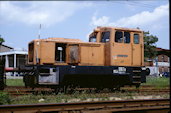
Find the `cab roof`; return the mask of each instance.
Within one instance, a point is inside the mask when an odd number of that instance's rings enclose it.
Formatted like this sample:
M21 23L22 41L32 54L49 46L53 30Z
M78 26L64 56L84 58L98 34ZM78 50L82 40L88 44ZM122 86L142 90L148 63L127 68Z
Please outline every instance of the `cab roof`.
M106 26L100 27L102 26L98 26L97 29L103 29L107 28L114 29L118 30L129 31L142 32L142 30L133 28L120 27Z

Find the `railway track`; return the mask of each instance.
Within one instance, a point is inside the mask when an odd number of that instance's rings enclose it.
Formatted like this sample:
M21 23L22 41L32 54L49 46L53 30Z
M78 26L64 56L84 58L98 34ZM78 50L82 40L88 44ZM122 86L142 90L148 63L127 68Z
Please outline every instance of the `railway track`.
M142 85L139 87L156 87L156 85ZM170 87L170 85L165 85L165 87Z
M54 90L50 88L33 88L35 89L30 88L26 88L23 86L8 86L2 91L8 92L10 95L15 96L20 96L24 95L33 94L42 93L40 94L47 93L45 94L53 92Z
M167 86L162 87L158 87L154 85L142 85L138 88L126 86L122 88L121 89L128 92L143 92L141 93L145 92L149 93L148 92L156 93L154 92L158 93L156 92L165 93L169 93L170 91L170 86L169 85Z
M1 105L0 108L0 112L5 113L57 113L99 113L103 113L124 112L131 112L138 113L136 112L160 113L168 113L170 109L170 99L149 99L147 100L127 100L113 101L109 101L91 102L86 102L68 103L56 103L38 104L20 105Z
M33 88L35 89L30 88L26 88L23 86L8 86L3 90L5 91L12 95L13 96L20 96L30 94L39 94L37 93L45 94L49 94L53 92L54 90L50 88ZM147 85L149 86L142 86L139 88L138 89L134 87L130 87L126 86L122 88L121 88L120 92L131 92L146 93L170 93L170 87L166 86L165 88L156 88L153 86ZM79 88L75 90L79 91L83 91L85 90L87 91L91 89L88 88ZM104 90L100 92L104 93L106 92L107 94L109 91ZM90 90L94 91L95 89L93 88Z

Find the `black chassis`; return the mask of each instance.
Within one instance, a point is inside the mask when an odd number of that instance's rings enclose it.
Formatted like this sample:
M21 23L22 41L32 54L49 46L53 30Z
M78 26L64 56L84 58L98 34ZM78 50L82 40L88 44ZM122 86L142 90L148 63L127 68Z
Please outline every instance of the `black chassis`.
M107 88L120 87L126 85L135 85L139 86L141 82L142 83L146 82L146 71L144 70L140 67L118 66L78 66L68 65L66 66L62 65L36 65L32 66L28 66L31 67L34 73L33 75L36 79L36 83L35 84L32 80L31 84L37 85L41 85L39 83L39 76L40 70L48 69L53 68L55 69L56 73L60 74L59 75L58 79L59 83L57 85L58 87L69 86L69 85L73 86L86 87L90 88L94 87L99 88ZM123 67L127 70L124 72L122 72L114 73L114 70L118 70L119 67ZM24 82L30 82L32 79L26 80L28 79L24 78ZM138 78L134 78L134 76L138 76ZM42 84L45 85L50 85L48 84Z

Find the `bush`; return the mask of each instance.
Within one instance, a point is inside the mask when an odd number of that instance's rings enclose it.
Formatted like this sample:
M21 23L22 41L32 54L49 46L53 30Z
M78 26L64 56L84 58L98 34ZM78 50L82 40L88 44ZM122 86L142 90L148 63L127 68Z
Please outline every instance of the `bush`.
M11 102L11 96L6 92L0 92L0 105L4 105L12 103Z
M75 91L73 95L75 97L73 98L78 98L80 93L78 92L80 91Z
M86 91L83 91L80 96L81 101L82 100L86 100L88 98L88 94L87 96Z
M56 101L59 102L63 101L61 100L64 99L64 94L62 93L58 93L57 98L56 96Z

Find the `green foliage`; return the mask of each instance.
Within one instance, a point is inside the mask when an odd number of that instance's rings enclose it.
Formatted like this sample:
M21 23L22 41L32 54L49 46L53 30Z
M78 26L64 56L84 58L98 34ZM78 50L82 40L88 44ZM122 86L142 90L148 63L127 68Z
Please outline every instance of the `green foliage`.
M88 96L86 92L87 91L83 91L80 96L81 101L82 100L86 100L88 97Z
M11 96L6 92L0 92L0 105L6 105L11 103Z
M96 98L96 95L95 94L91 94L91 98Z
M79 96L79 91L75 91L73 95L74 98L78 98Z
M59 102L63 101L61 100L64 99L64 94L62 93L58 93L57 98L56 96L56 101Z
M105 98L105 100L109 101L109 97L107 96L103 97Z
M0 34L0 43L1 45L4 41L5 43L5 41L1 36Z
M130 92L127 92L127 96L131 96L130 97L134 95Z
M144 54L145 58L154 58L155 57L157 53L156 48L156 44L155 44L158 40L158 38L156 36L150 35L149 31L145 32L144 30L143 34L144 34L143 38L144 36Z
M49 102L53 103L57 102L56 101L54 96L48 95L37 95L29 94L31 95L26 95L22 96L14 97L13 98L12 104L30 104L45 103L51 103ZM42 101L40 101L40 99L45 99Z
M13 100L13 104L31 104L36 102L37 103L38 103L38 99L39 99L41 98L37 95L38 96L30 95L23 95L25 96L20 96L16 98Z

